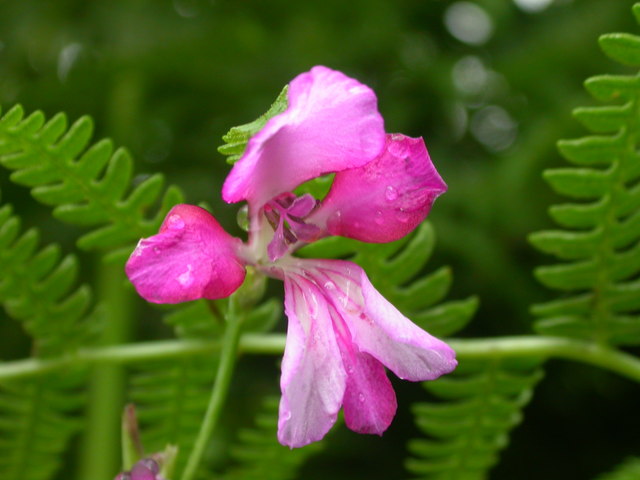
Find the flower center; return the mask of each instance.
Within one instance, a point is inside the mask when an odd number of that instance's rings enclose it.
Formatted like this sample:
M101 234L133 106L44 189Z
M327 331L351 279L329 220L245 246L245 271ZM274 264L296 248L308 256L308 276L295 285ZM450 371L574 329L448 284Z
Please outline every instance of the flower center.
M317 240L322 233L320 228L315 225L306 223L305 219L315 208L318 202L311 194L305 194L299 197L290 192L286 192L277 196L265 205L264 210L265 217L274 230L273 238L267 247L267 251L269 258L272 262L283 256L291 246L299 241L308 243Z

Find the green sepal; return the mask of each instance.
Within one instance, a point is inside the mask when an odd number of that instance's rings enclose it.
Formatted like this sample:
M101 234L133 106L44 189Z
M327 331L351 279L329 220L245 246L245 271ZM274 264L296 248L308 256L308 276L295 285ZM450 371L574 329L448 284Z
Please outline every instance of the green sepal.
M218 147L218 151L227 157L227 163L233 165L242 155L250 138L263 128L269 119L285 111L288 105L287 93L288 89L288 85L286 85L266 113L262 115L252 122L231 128L222 138L225 144Z

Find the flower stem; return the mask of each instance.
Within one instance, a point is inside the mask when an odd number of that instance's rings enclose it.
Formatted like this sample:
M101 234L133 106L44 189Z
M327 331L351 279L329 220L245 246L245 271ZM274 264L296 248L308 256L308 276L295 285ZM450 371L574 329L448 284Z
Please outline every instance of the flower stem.
M211 437L219 419L229 388L238 353L242 322L236 312L235 304L235 298L233 294L229 299L226 318L227 326L224 337L217 372L208 406L201 427L181 478L181 480L192 480L195 476L204 454L205 449Z
M623 351L591 342L564 338L530 335L474 339L446 339L447 343L457 352L458 358L472 359L477 358L513 358L522 357L561 358L577 361L606 369L640 383L640 359ZM32 358L0 363L0 381L38 376L78 365L109 364L130 364L152 360L186 357L221 350L220 342L204 340L182 340L167 340L84 349L75 354L59 358L45 359ZM250 354L281 355L284 350L285 334L246 334L241 336L237 348L240 353Z

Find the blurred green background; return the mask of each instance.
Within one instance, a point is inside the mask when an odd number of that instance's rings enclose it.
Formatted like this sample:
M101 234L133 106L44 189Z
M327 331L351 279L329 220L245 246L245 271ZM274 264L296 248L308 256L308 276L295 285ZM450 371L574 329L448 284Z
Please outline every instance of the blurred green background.
M586 77L602 73L629 72L600 54L596 41L600 33L639 30L630 12L631 0L490 0L459 2L440 0L326 0L319 2L240 0L150 0L110 1L62 0L0 1L0 104L4 110L20 102L28 112L40 108L49 116L64 110L72 120L86 113L95 119L97 139L106 136L127 147L137 160L138 179L159 170L185 190L189 202L208 201L225 227L234 228L236 207L223 204L218 194L228 167L216 149L228 128L261 115L290 78L318 63L339 69L373 87L388 130L424 137L433 160L449 186L449 192L438 200L430 217L438 235L437 253L430 266L453 265L455 278L452 298L480 295L481 309L465 334L479 336L530 333L529 304L553 297L533 280L531 268L553 260L534 253L525 240L529 232L552 226L545 209L557 199L540 178L541 169L562 164L554 142L586 133L569 115L573 107L593 104L580 85ZM494 479L582 478L607 469L627 455L640 452L637 386L588 368L554 361L528 409L525 423L513 434L513 444L494 473ZM395 383L402 401L398 419L384 439L359 437L343 431L334 433L330 448L304 471L304 479L337 478L336 468L352 479L395 478L401 468L406 434L412 429L407 399L421 395L417 386ZM9 185L7 172L0 172L2 199L13 203L28 225L43 225L45 239L71 247L79 231L52 221L48 210L32 202L26 190ZM2 359L24 357L28 343L16 325L0 314L0 349ZM259 382L277 388L277 371ZM160 335L149 321L143 334L149 337ZM238 382L256 381L240 371ZM248 365L273 359L246 359ZM238 396L252 391L238 386Z

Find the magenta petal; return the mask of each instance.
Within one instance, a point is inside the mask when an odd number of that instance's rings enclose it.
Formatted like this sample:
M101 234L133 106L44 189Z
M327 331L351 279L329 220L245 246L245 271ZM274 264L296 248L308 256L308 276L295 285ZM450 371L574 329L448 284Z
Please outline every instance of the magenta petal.
M285 307L288 320L288 332L282 366L281 384L282 394L279 412L278 437L281 444L293 447L300 447L323 438L335 422L344 396L346 376L336 339L332 328L330 311L320 292L315 285L295 275L287 275L284 280L285 284Z
M156 303L177 303L202 298L214 299L227 297L241 285L244 279L245 271L237 252L241 245L240 240L228 235L211 214L202 208L190 205L182 204L174 207L167 215L157 235L141 240L129 259L125 268L127 275L140 295L148 301Z
M131 480L156 480L156 473L146 465L142 462L138 462L131 470Z
M396 413L397 405L395 393L382 364L368 354L358 352L351 355L342 354L346 369L349 374L343 404L344 416L347 427L356 432L381 435L390 425Z
M388 242L400 239L414 229L427 215L436 197L446 191L446 186L431 162L423 140L419 138L415 139L398 134L387 135L384 153L373 161L363 166L337 173L329 193L319 208L309 218L310 222L325 226L329 233L369 242Z
M377 109L377 100L373 90L342 73L317 65L309 71L298 76L290 83L288 93L288 107L286 111L270 119L262 129L250 139L243 155L236 163L225 181L222 194L225 201L232 203L247 200L257 209L282 192L291 191L300 184L323 174L361 166L378 156L384 145L385 138L383 120Z

